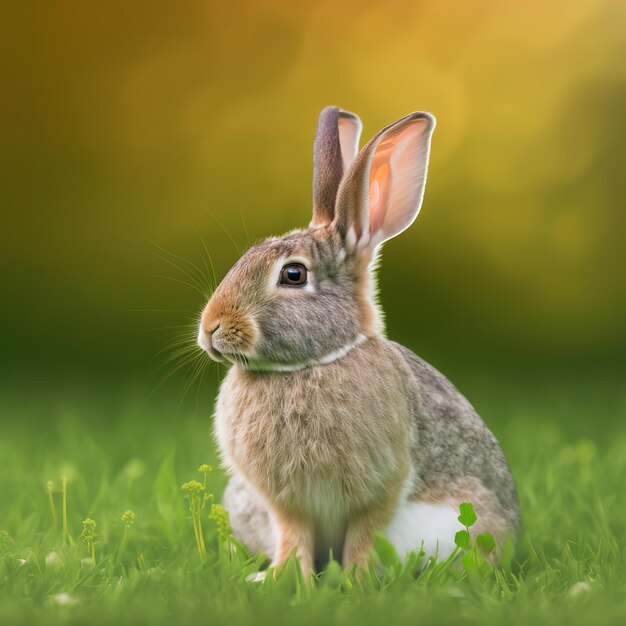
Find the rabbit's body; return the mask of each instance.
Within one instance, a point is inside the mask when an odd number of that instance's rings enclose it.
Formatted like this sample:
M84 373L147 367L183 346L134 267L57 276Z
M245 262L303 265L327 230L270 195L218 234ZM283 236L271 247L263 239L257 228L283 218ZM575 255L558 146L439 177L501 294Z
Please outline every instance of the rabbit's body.
M459 502L472 501L479 517L478 532L490 531L499 543L517 528L517 507L512 478L497 442L469 404L444 377L405 348L386 339L376 295L374 271L380 244L404 230L415 218L421 204L434 119L429 114L414 113L382 130L357 154L360 123L357 117L330 106L321 113L315 145L314 172L314 212L310 228L256 244L236 263L213 294L202 315L198 342L213 358L234 363L220 389L216 410L215 431L224 461L234 475L223 499L236 535L253 549L271 551L278 567L295 548L306 572L326 561L330 550L347 565L365 565L375 532L384 528L401 555L422 545L441 554L453 545Z
M231 523L236 536L253 549L270 554L276 549L273 515L265 502L278 502L313 521L316 564L325 563L332 548L334 557L340 559L349 519L370 506L379 509L380 527L403 558L408 551L424 548L428 554L445 558L454 548L454 533L462 528L456 518L458 502L472 501L480 519L475 532L492 532L500 545L505 536L517 530L517 507L513 480L496 440L467 401L446 378L403 346L383 339L370 339L337 361L302 371L258 376L233 368L223 383L216 415L215 432L234 474L223 501L231 513ZM382 377L372 375L371 360L389 364ZM359 380L365 393L354 394L348 387ZM298 379L296 387L288 383L289 377ZM390 391L388 379L397 381ZM335 396L337 387L347 390Z

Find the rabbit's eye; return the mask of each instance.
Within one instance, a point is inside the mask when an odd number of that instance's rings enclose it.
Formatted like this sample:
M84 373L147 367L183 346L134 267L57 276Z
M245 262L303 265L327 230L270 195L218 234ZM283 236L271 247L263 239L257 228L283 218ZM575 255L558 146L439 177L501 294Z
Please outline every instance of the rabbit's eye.
M280 282L281 285L292 286L301 286L307 283L307 269L301 264L294 263L294 264L285 265L281 271Z

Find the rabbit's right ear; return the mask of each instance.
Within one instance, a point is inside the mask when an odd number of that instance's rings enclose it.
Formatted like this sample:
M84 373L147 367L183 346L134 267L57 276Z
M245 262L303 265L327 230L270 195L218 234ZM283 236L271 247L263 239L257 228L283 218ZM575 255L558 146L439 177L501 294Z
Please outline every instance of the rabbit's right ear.
M435 118L429 113L415 112L386 127L364 146L343 178L337 196L335 225L340 233L362 249L376 250L377 246L408 228L415 219L421 207L426 181L431 138L435 125Z
M313 216L310 227L320 226L331 223L335 216L335 207L337 192L343 176L354 159L357 153L362 124L358 116L334 106L329 106L322 110L319 117L314 146L313 197Z

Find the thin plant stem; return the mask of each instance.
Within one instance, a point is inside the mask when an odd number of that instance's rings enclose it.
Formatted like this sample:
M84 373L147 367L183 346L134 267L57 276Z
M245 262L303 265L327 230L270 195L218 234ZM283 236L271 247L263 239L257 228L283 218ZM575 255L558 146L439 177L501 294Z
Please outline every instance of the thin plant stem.
M195 503L192 499L190 509L192 516L192 524L193 522L194 533L201 560L203 560L203 555L200 542L199 536L196 519Z
M123 528L123 532L118 553L117 561L119 562L124 552L126 547L128 531L128 527L125 525Z
M201 517L200 507L198 507L197 517L198 521L198 534L200 539L199 544L200 549L203 556L206 554L206 549L202 530Z
M50 508L53 525L54 530L56 535L57 525L57 517L54 502L52 486L52 483L48 483L47 490Z
M62 481L62 504L63 526L63 546L67 545L67 478L63 476Z

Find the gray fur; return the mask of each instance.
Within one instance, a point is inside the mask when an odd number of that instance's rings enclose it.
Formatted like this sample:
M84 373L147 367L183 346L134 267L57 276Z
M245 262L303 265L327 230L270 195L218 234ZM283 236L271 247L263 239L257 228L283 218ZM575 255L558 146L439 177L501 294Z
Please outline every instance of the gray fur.
M422 491L430 489L445 490L447 486L462 478L475 477L495 495L512 528L517 529L519 525L517 497L512 477L498 442L471 405L446 377L407 348L394 342L390 342L401 354L410 367L415 379L416 391L414 398L413 412L418 434L417 444L411 453L419 468L418 479L413 497L418 500Z
M353 256L340 263L338 257L343 244L341 239L326 228L295 232L280 239L271 238L249 249L230 271L212 297L213 306L219 309L222 319L225 311L236 309L252 311L262 331L256 344L254 358L247 359L248 363L269 361L281 364L291 364L318 358L340 348L358 336L361 323L359 309L354 296L354 284L359 270L358 260ZM264 292L264 287L269 278L268 273L275 260L293 255L304 256L310 259L311 278L315 292L299 292L297 297L270 298ZM221 348L227 348L226 341L222 336Z
M240 474L235 474L230 480L224 492L222 500L224 507L228 510L231 527L235 530L235 535L241 539L250 552L272 555L276 544L274 528L267 508L259 495L244 479Z
M346 174L341 176L350 151L342 149L337 123L344 112L331 106L322 112L315 144L314 217L311 228L259 243L243 255L218 287L203 312L201 332L208 336L206 346L213 358L227 358L235 364L223 382L217 404L215 426L222 453L234 475L223 497L235 535L254 551L276 552L274 564L281 564L293 542L308 568L323 558L329 546L344 550L345 564L361 563L375 528L383 529L401 498L458 506L459 501L472 501L479 517L478 532L492 531L499 543L520 526L514 483L498 442L469 403L444 376L406 348L384 338L374 276L378 247L372 238L381 219L398 218L384 235L393 236L412 223L421 205L434 117L416 112L383 129L361 151ZM394 140L404 148L412 140L418 160L389 158L391 181L401 185L415 179L413 193L403 194L413 204L396 213L398 201L370 222L368 188L372 159L396 156ZM280 265L298 258L310 270L307 288L290 288L279 284ZM330 493L342 517L329 535L324 500ZM285 374L265 371L268 365L285 367L306 363L306 370ZM371 525L361 539L352 530L366 517ZM340 353L342 358L324 365L326 355ZM310 539L308 532L314 532L316 545L304 547Z

